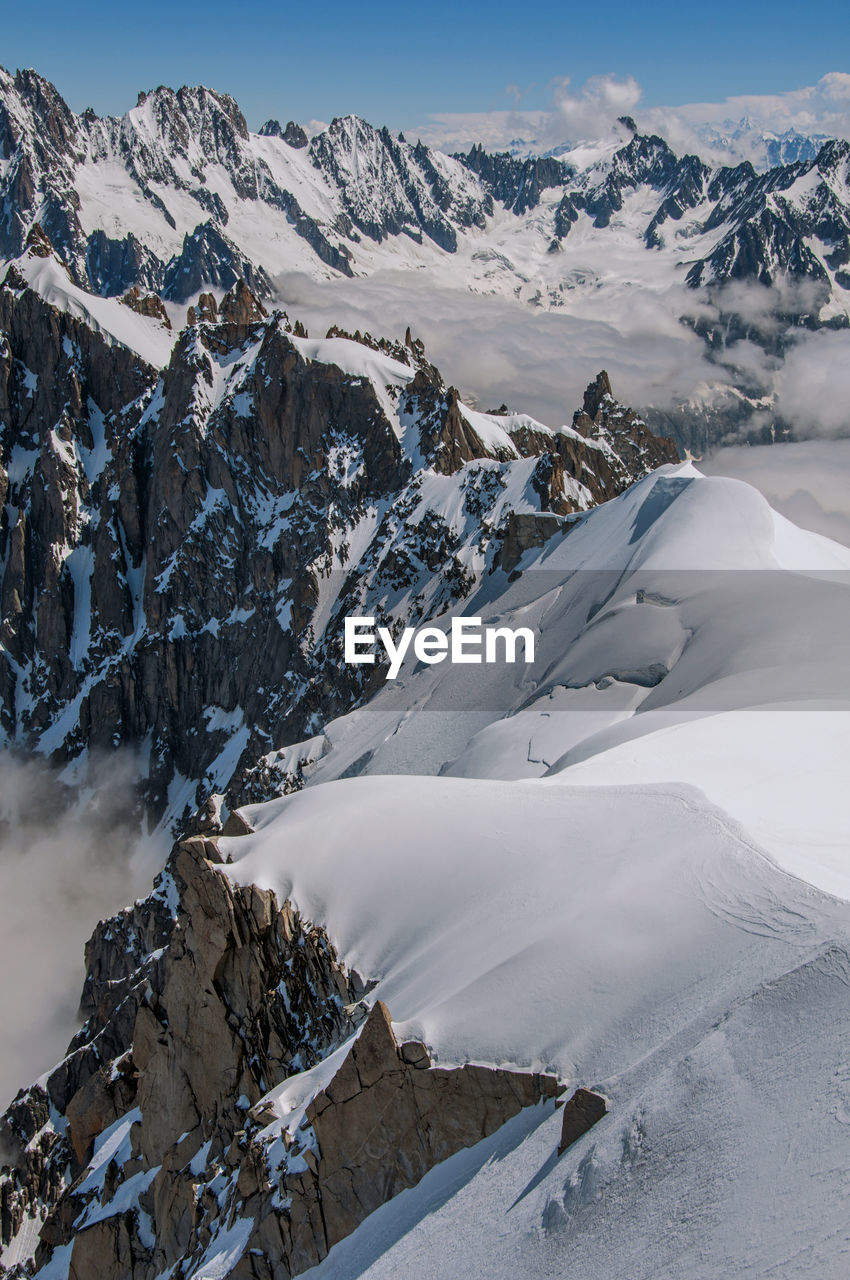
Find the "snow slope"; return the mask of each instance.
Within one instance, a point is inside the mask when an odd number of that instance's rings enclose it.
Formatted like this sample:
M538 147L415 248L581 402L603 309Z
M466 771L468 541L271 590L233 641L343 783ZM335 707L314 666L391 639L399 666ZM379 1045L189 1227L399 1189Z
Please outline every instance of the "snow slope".
M842 546L796 528L774 512L754 489L738 481L703 477L690 463L656 470L619 498L579 518L568 533L525 555L517 581L492 573L463 605L462 614L536 630L535 664L415 668L411 663L366 706L324 728L331 747L309 773L310 785L354 773L436 773L505 779L544 778L547 785L685 784L699 788L743 824L753 839L787 869L826 890L850 898L850 825L842 800L841 771L850 751L850 674L846 638L850 630L850 553Z
M682 787L607 787L603 790L529 782L373 777L331 783L249 811L258 833L222 844L237 861L226 871L240 881L271 886L327 925L346 958L381 981L372 996L387 1001L404 1034L422 1036L445 1062L475 1060L556 1069L568 1082L601 1088L610 1099L610 1116L558 1162L554 1159L559 1117L542 1113L451 1162L370 1219L313 1275L385 1277L414 1268L427 1277L603 1276L844 1275L847 1234L838 1164L847 1148L850 1096L841 1024L850 970L846 908L778 870L697 793Z
M526 555L519 580L490 582L463 610L536 627L540 654L533 668L431 668L410 673L361 710L328 726L302 792L246 810L255 833L221 843L232 879L272 887L326 927L345 960L379 981L370 998L386 1000L402 1035L424 1038L443 1063L480 1061L556 1071L569 1083L601 1089L610 1100L609 1116L558 1160L558 1117L541 1109L446 1163L371 1217L310 1276L378 1280L413 1271L430 1278L700 1280L723 1277L844 1277L850 1257L846 1204L850 1142L850 1066L846 1045L846 1003L850 972L850 845L840 772L850 746L847 648L850 556L844 548L790 526L744 483L704 478L689 464L655 473L579 521L568 535ZM312 1086L305 1077L272 1099L282 1111Z
M49 305L82 321L95 331L101 333L110 344L117 343L132 350L154 368L162 368L168 364L177 333L169 331L156 319L139 314L115 298L100 297L75 285L62 263L53 255L41 257L26 253L13 261L14 269ZM4 281L10 264L6 263L0 270Z

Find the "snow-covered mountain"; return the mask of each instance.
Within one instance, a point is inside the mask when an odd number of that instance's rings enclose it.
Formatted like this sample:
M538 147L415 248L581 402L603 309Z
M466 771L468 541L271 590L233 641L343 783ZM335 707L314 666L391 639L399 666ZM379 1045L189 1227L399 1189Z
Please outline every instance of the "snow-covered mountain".
M558 156L524 158L473 151L452 157L373 127L355 116L339 119L309 140L301 127L272 122L251 134L234 99L204 88L156 89L120 118L72 114L54 87L33 72L0 73L0 194L5 212L0 231L0 256L18 256L35 221L41 224L78 284L93 292L120 296L133 286L183 304L203 289L229 289L239 276L261 297L270 297L279 274L298 270L320 278L422 267L455 287L516 297L546 308L570 307L575 295L631 280L655 291L741 282L811 285L785 300L780 332L789 326L848 326L850 218L849 143L832 140L792 161L780 145L775 165L760 173L748 161L731 168L707 164L695 155L677 156L661 137L640 135L627 117L608 143L578 144ZM730 318L739 330L775 346L777 323L758 324L732 299L717 332L728 336Z
M152 896L98 928L88 948L83 1028L61 1063L18 1097L0 1126L12 1162L4 1173L4 1263L17 1278L28 1258L41 1280L261 1277L304 1274L375 1279L414 1268L430 1276L714 1276L842 1277L845 1261L844 1154L847 1146L846 989L850 964L848 834L841 782L850 725L845 635L850 607L850 554L787 523L743 483L707 478L685 463L660 469L519 557L514 574L481 580L463 609L531 626L539 640L534 667L418 668L290 754L296 793L230 814L229 835L179 842Z
M311 138L295 123L249 132L235 101L206 89L154 90L119 120L75 114L35 72L0 74L0 765L20 754L50 765L52 815L112 793L107 843L119 843L117 767L137 786L123 826L128 844L140 823L178 838L150 893L98 925L87 944L79 1028L59 1061L18 1094L0 1120L0 1280L286 1280L291 1277L546 1278L843 1280L846 1272L850 834L843 797L850 738L850 550L789 524L745 483L705 476L618 399L604 371L551 427L505 405L482 412L443 379L411 326L402 339L332 328L311 335L276 295L281 272L345 279L393 268L555 309L578 291L629 307L632 284L696 298L692 322L711 347L755 338L774 360L792 328L848 325L850 152L843 142L767 171L710 166L623 122L615 139L551 156L443 155L348 116ZM372 617L389 644L426 622L438 651L355 665L344 654L345 620ZM441 660L460 618L488 634L495 662ZM776 284L769 315L745 305L747 285ZM525 634L524 661L510 661L507 629Z
M741 160L749 160L760 170L799 162L812 163L824 145L832 140L829 134L814 132L804 133L793 127L777 132L763 123L746 117L737 121L726 120L722 125L705 125L697 127L697 133L709 147L737 154Z

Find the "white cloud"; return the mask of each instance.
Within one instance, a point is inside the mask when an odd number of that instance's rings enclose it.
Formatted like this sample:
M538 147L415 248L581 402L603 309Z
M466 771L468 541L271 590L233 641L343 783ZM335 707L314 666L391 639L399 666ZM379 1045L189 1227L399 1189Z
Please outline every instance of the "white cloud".
M605 367L621 400L636 407L713 414L723 435L723 417L729 418L728 437L740 434L742 421L752 412L746 430L757 432L781 419L800 437L850 435L850 330L801 332L784 357L768 354L751 341L738 341L710 360L705 342L679 319L683 313L716 320L721 311L734 311L765 332L770 330L777 305L790 305L783 289L736 282L711 296L679 287L658 291L634 284L615 306L606 288L573 297L570 310L544 311L505 297L475 294L436 283L424 273L385 270L370 277L323 282L295 273L278 278L281 298L291 316L305 322L312 333L324 333L330 324L400 338L408 324L425 342L429 357L470 403L486 409L505 402L554 427L570 421L588 382ZM751 411L735 389L742 386L757 403Z
M599 140L608 137L618 115L635 115L640 129L660 133L677 152L694 151L719 163L736 162L745 157L760 160L764 154L757 137L762 132L782 133L792 129L802 133L850 138L850 74L836 70L823 76L816 84L770 95L735 95L718 101L641 108L642 88L633 77L595 76L576 88L568 78L553 82L551 107L544 111L509 111L431 115L426 123L408 131L430 145L452 150L464 149L478 140L491 149L502 148L519 137L537 150L585 140ZM706 126L721 136L737 129L746 120L752 130L725 144L718 138L705 137Z
M804 333L792 346L776 376L777 412L793 425L797 436L834 436L850 434L850 331Z
M567 139L601 138L607 135L616 124L619 117L633 114L642 96L641 87L633 77L619 79L612 75L600 75L589 78L578 90L572 89L569 77L556 82L553 95L554 108L545 124L545 137L550 140L550 145L557 145Z
M419 138L428 145L450 151L465 150L478 141L488 149L502 149L521 142L538 151L557 147L568 141L603 138L609 134L620 116L633 114L642 96L641 87L633 77L619 78L613 75L596 75L577 87L569 77L557 78L552 85L552 107L547 110L530 110L518 109L472 113L441 113L430 116L427 122L404 131L412 138ZM509 86L506 92L518 102L517 86Z
M17 1091L58 1061L79 1025L77 1012L82 985L84 944L98 921L148 890L152 878L164 861L165 848L139 841L132 787L137 771L131 753L100 762L108 783L97 796L84 787L70 792L59 783L55 771L40 760L16 757L5 752L0 767L0 969L5 977L0 987L0 1112Z
M486 409L505 402L553 426L570 421L586 386L602 367L608 369L616 391L625 402L669 408L689 398L695 385L718 381L722 372L707 361L704 343L677 319L682 298L636 289L629 292L628 306L612 309L597 292L575 313L543 311L512 300L438 285L421 273L382 271L367 278L318 282L302 274L288 274L277 280L282 300L291 317L303 320L311 333L324 333L331 324L393 337L403 336L407 324L425 342L427 354L450 384L457 385L468 402Z
M773 507L796 524L850 546L850 485L846 482L850 471L850 439L829 441L819 440L785 443L761 447L738 446L719 450L701 462L699 468L707 474L728 476L745 481L760 490Z
M403 131L410 141L421 140L425 145L451 153L468 150L478 142L488 151L502 151L516 141L533 142L547 125L550 113L545 111L501 110L463 113L436 113L429 116L426 122L407 127Z

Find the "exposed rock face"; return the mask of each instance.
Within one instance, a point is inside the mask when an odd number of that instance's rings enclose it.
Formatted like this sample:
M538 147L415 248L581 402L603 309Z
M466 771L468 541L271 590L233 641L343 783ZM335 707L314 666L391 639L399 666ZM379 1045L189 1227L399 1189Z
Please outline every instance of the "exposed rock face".
M519 513L511 513L506 524L504 538L497 562L508 574L516 567L525 552L532 548L543 546L552 537L564 530L564 521L555 514Z
M242 277L258 296L269 297L272 292L271 283L262 268L254 266L222 232L210 220L198 226L191 234L185 237L181 253L166 267L163 278L163 296L172 301L184 302L206 286L215 286L229 290Z
M166 328L171 329L171 325L167 310L158 295L154 294L143 295L135 284L121 299L123 303L138 313L159 320Z
M52 1124L50 1100L42 1086L34 1085L26 1090L21 1090L0 1121L0 1243L3 1253L31 1218L40 1225L49 1209L58 1202L67 1187L69 1178L68 1165L73 1156L64 1137ZM27 1275L24 1269L7 1270L0 1262L0 1277Z
M0 1227L5 1247L30 1216L41 1233L33 1262L40 1267L60 1249L77 1280L152 1280L197 1266L220 1237L229 1243L228 1277L293 1277L316 1263L370 1213L452 1154L485 1138L525 1107L560 1096L564 1088L551 1076L476 1066L435 1068L423 1043L396 1044L387 1008L379 1000L366 1018L363 981L340 964L324 932L303 921L294 907L253 886L235 887L222 871L215 842L196 837L178 844L151 897L99 927L87 947L86 1023L46 1083L21 1093L0 1122L4 1166L0 1175ZM310 1068L348 1039L365 1017L361 1032L325 1088L315 1086L299 1124L277 1112L274 1090L289 1077ZM6 1274L21 1278L33 1264L28 1257Z
M31 256L47 258L53 254L54 248L50 240L39 223L34 223L27 235L25 246Z
M75 1239L71 1274L91 1277L95 1258L115 1277L155 1275L146 1268L152 1257L177 1262L192 1230L178 1201L193 1179L186 1166L199 1153L218 1170L237 1135L259 1127L248 1111L266 1091L291 1074L314 1065L362 1021L363 982L339 964L324 932L304 922L289 902L279 907L273 895L255 888L235 888L209 859L219 859L215 843L198 838L178 844L151 897L99 926L86 949L87 973L82 1008L88 1019L45 1084L21 1093L0 1123L4 1163L0 1201L4 1247L15 1234L27 1213L43 1221L39 1263L57 1246ZM110 1165L97 1176L87 1167L97 1135L116 1125L124 1136ZM161 1224L163 1247L150 1253L143 1215ZM157 1203L135 1201L127 1214L120 1201L133 1186ZM85 1222L116 1197L120 1197L101 1223L84 1230ZM106 1241L115 1245L115 1257L105 1256Z
M677 457L673 442L659 440L609 395L556 433L521 415L473 415L427 360L421 343L338 335L316 348L279 311L271 316L242 280L220 302L202 292L164 370L154 369L78 320L47 305L12 264L0 294L0 605L0 739L38 747L59 762L93 748L138 747L146 753L144 801L153 817L179 823L215 793L228 793L228 805L260 798L257 779L274 777L270 755L313 736L325 721L363 702L384 679L381 668L342 665L343 617L374 612L381 623L410 625L455 606L499 560L505 538L522 553L506 492L518 494L524 518L540 511L559 518L615 495L653 467ZM449 517L428 484L436 473L458 492ZM133 294L135 310L157 308ZM295 786L297 767L280 784Z
M618 471L623 475L645 466L649 459L658 457L664 447L639 415L616 401L607 372L603 370L585 392L582 409L576 412L573 419L573 429L587 439L609 444L612 450L611 463L611 481L615 484ZM671 460L668 451L665 459Z
M564 1105L561 1136L558 1148L559 1155L582 1136L607 1113L607 1102L601 1094L580 1087Z
M495 199L518 215L536 207L544 190L566 186L574 172L555 157L520 159L506 153L488 154L479 143L466 154L457 156L471 171L477 174Z
M121 294L137 289L144 295L157 294L162 290L165 271L162 261L130 231L123 239L109 238L103 230L97 229L88 236L85 253L85 265L87 278L93 291L102 295Z
M315 1136L317 1168L299 1176L303 1194L321 1201L324 1236L316 1241L317 1260L338 1241L348 1235L368 1213L405 1188L415 1185L436 1163L488 1136L523 1108L560 1095L565 1090L554 1077L475 1066L447 1069L432 1068L426 1047L417 1041L397 1046L386 1005L377 1001L362 1031L332 1083L309 1104L305 1117ZM306 1251L304 1243L293 1241L294 1251L299 1257Z
M285 129L281 135L284 141L296 149L302 149L308 145L308 138L306 133L300 125L293 121L289 121Z
M230 293L225 296L218 311L219 319L223 322L246 328L265 319L268 313L258 300L251 292L245 280L239 279ZM205 298L210 295L200 295Z

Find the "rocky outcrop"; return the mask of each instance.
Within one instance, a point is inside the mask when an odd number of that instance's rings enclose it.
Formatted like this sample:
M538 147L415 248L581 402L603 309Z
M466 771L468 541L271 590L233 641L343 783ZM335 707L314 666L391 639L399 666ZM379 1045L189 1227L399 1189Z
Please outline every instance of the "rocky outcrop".
M289 1205L273 1226L261 1199L255 1227L233 1278L257 1275L246 1254L259 1253L271 1267L271 1274L296 1275L319 1262L372 1212L405 1189L415 1186L433 1166L490 1135L524 1108L559 1097L564 1088L555 1077L479 1066L443 1069L432 1066L427 1048L420 1042L396 1043L388 1008L379 1000L334 1078L307 1106L302 1123L289 1141L286 1160L280 1171L279 1194Z
M608 374L603 369L585 392L582 408L573 417L573 429L589 441L598 443L606 453L609 465L605 478L614 486L622 482L623 477L642 469L650 470L664 462L678 461L678 451L672 439L656 436L642 417L633 410L619 403L614 396Z
M302 149L308 145L308 135L299 123L289 120L284 129L277 119L270 119L263 124L259 131L259 136L272 137L278 137L296 149Z
M184 302L204 288L212 286L230 290L240 278L244 279L253 293L261 297L269 297L272 293L271 283L261 267L255 267L217 227L214 222L208 221L197 226L193 232L185 236L181 253L171 261L165 269L163 281L163 296L171 301Z
M59 1203L69 1184L73 1153L61 1131L52 1123L50 1101L44 1088L36 1084L19 1093L0 1121L0 1256L6 1253L8 1247L32 1221L40 1227L49 1211ZM0 1276L4 1279L32 1274L31 1258L27 1258L22 1266L9 1270L0 1263Z
M376 351L380 351L405 364L411 364L411 352L417 356L424 357L424 345L419 342L417 349L410 335L409 326L404 343L381 337L376 337L367 331L362 333L358 328L353 332L344 329L336 325L331 325L325 334L327 338L343 338L359 343Z
M504 536L497 562L498 566L511 574L527 550L543 546L551 538L557 534L568 530L569 523L556 514L519 513L511 512L505 526Z
M553 1076L482 1066L440 1068L422 1042L397 1043L386 1006L378 1000L366 1016L364 981L341 965L325 932L304 921L294 906L255 886L236 886L223 871L215 841L199 837L178 843L151 896L99 927L87 947L86 1023L45 1085L22 1092L0 1122L0 1227L5 1248L29 1218L38 1226L38 1244L7 1276L21 1277L59 1253L77 1280L149 1280L210 1256L218 1239L228 1242L227 1277L293 1277L318 1262L375 1209L418 1181L440 1161L482 1140L526 1107L557 1099L565 1089ZM298 1113L280 1114L276 1092L290 1077L312 1069L362 1025L325 1086L315 1084Z
M35 222L26 237L25 248L31 257L48 258L54 254L54 248L49 238L44 231L40 223Z
M579 1088L566 1103L563 1107L561 1136L558 1147L559 1156L569 1147L593 1127L607 1112L607 1102L604 1096L595 1091Z
M485 1138L525 1107L559 1096L564 1090L555 1077L479 1066L442 1069L432 1066L426 1047L418 1041L397 1045L386 1005L376 1002L362 1031L334 1079L309 1105L304 1116L316 1139L316 1188L322 1203L327 1249L354 1229L363 1216L405 1188L415 1185L436 1163Z
M455 387L445 387L437 372L419 368L404 394L404 407L408 414L415 415L419 422L419 445L423 456L427 458L438 473L452 475L472 460L491 455L472 425L462 411L459 392ZM512 453L509 441L505 442L496 454L505 461Z
M218 310L218 316L221 321L245 329L260 322L269 314L250 290L245 280L240 278L222 300Z
M190 306L187 310L187 324L193 326L198 323L215 324L218 318L218 305L214 295L209 292L201 292L195 306Z
M509 415L505 427L506 438L500 445L485 444L463 408L457 388L446 388L434 366L420 366L402 397L405 411L420 420L420 449L437 472L451 476L471 461L485 457L536 457L540 459L531 481L543 510L565 515L580 508L577 488L572 488L570 482L585 488L591 502L604 501L622 491L624 475L644 474L665 462L678 462L678 450L671 439L655 437L641 417L615 400L604 370L586 392L584 406L573 417L573 432L552 432L524 418L517 422Z
M85 257L86 273L90 286L95 293L106 295L125 295L135 289L144 296L158 294L163 287L165 264L131 232L121 239L109 238L101 228L89 234L86 242Z
M339 963L324 932L304 921L294 907L255 887L237 888L217 868L219 856L214 842L198 838L177 845L151 896L98 927L86 950L87 972L82 1007L87 1021L45 1083L22 1092L0 1122L0 1216L5 1247L28 1215L40 1222L39 1265L57 1248L73 1240L72 1274L91 1276L92 1259L116 1278L156 1274L146 1269L152 1257L179 1259L188 1225L173 1208L187 1186L187 1162L218 1168L245 1130L259 1128L249 1109L284 1078L312 1066L362 1022L365 984ZM111 1163L96 1176L89 1167L95 1140L106 1130L123 1133ZM162 1247L152 1255L145 1235L144 1214L161 1227ZM110 1225L84 1229L93 1216ZM116 1245L114 1258L104 1252L106 1240Z
M167 310L158 295L154 294L143 295L135 284L121 299L124 304L139 314L156 319L167 329L171 329L171 325Z

